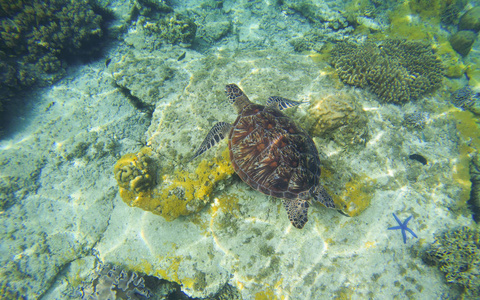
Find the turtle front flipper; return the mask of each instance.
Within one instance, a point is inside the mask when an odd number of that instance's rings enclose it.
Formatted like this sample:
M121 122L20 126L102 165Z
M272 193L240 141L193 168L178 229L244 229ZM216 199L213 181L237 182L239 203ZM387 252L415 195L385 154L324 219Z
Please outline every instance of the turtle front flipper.
M280 110L282 110L296 106L300 105L301 104L305 102L300 102L276 96L271 96L273 97L269 97L266 104L268 106L274 107Z
M231 129L232 128L231 124L224 122L217 122L212 128L209 132L204 140L193 156L190 160L191 161L218 143L225 138Z
M288 217L293 226L299 229L302 229L308 220L307 214L309 205L308 201L299 199L292 199L294 200L286 199L282 200L282 201L285 208L287 212Z

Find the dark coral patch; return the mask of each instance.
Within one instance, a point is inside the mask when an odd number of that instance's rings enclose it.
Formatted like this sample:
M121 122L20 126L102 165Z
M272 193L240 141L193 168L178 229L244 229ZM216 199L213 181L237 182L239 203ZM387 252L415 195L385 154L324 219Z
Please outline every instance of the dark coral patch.
M66 62L75 61L79 58L88 58L99 53L105 37L105 20L111 18L111 13L97 5L94 0L84 1L60 0L35 0L31 1L18 0L14 1L0 1L0 105L35 83L43 85L49 84L58 79L65 73Z

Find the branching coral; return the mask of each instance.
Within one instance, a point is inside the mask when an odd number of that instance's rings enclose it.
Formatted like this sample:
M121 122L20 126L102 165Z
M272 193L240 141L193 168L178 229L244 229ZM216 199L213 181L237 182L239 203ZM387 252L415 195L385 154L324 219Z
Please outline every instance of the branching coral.
M333 49L331 55L331 63L338 73L340 78L344 83L360 87L367 87L385 102L403 103L420 98L421 96L438 88L442 80L442 68L440 62L434 55L430 46L417 42L401 40L386 40L378 44L369 42L359 45L347 42L340 42Z
M478 299L480 296L480 233L467 227L462 227L460 229L449 231L439 236L437 236L434 243L426 253L423 259L426 263L438 265L441 271L445 273L447 282L457 284L464 288L464 294L467 298Z

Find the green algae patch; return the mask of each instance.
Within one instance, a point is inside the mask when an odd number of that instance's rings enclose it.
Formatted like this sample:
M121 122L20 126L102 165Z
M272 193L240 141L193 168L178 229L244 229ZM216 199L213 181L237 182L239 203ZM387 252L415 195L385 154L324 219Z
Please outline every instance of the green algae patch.
M461 139L458 148L459 154L458 158L454 161L452 168L452 175L454 180L459 184L461 188L459 207L465 207L469 199L472 185L470 175L470 171L471 155L480 149L480 129L478 124L478 120L472 112L459 110L455 110L451 113L455 121L457 130Z

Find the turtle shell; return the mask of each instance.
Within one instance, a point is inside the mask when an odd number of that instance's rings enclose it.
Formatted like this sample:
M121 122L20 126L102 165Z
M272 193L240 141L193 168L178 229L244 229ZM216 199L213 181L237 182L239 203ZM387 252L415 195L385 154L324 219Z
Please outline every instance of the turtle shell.
M309 199L311 195L311 190L319 184L319 177L321 172L319 159L317 150L313 141L306 132L295 124L292 120L277 109L272 107L253 104L249 104L241 112L234 123L230 132L228 143L231 161L236 172L244 182L263 193L279 198L290 199Z

